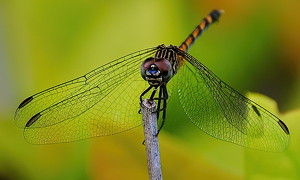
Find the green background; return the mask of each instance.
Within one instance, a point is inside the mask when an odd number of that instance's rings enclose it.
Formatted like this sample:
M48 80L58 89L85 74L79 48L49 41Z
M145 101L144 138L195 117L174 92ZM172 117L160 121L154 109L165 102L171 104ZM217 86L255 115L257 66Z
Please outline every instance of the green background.
M226 12L221 17L219 23L212 25L196 42L189 52L228 84L241 93L258 92L267 96L251 93L250 98L262 105L283 120L291 131L291 145L285 153L269 153L251 150L212 138L201 131L188 120L179 104L176 92L169 101L167 119L164 127L159 136L163 179L300 179L300 66L300 0L251 0L246 1L230 0L217 1L167 0L143 1L138 0L120 1L72 0L48 0L40 1L0 0L0 7L0 179L148 179L145 147L141 144L144 139L142 127L112 136L91 139L72 143L49 145L30 145L23 139L22 130L15 126L13 120L14 111L22 100L39 91L82 75L91 70L117 58L138 50L162 44L179 45L205 16L213 9L222 9Z

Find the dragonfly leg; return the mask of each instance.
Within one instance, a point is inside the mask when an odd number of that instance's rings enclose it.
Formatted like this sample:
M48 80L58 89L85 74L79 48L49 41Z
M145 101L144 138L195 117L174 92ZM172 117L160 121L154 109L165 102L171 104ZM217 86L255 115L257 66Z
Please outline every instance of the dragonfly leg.
M154 87L153 91L150 97L150 100L153 100L154 98L154 96L157 90L157 87L150 85L140 96L140 102L142 103L143 100L142 99L143 96L150 90ZM140 114L141 114L141 109L137 112Z
M165 85L161 86L161 89L163 93L163 107L162 109L163 113L161 126L160 126L156 135L157 136L162 128L165 122L166 113L166 109L168 96L167 90Z
M149 99L152 100L154 100L154 97L157 90L157 87L154 87L153 91Z
M159 117L159 111L161 103L161 101L162 91L163 91L161 87L160 86L159 93L159 98L157 99L152 97L154 101L155 100L158 100L157 107L157 120ZM142 143L142 145L145 145L145 139ZM139 112L140 114L141 110L140 108ZM156 137L158 134L157 132ZM152 94L153 96L153 93ZM150 98L151 100L151 97Z
M161 103L162 92L162 90L163 92L162 87L160 87L159 94L159 95L158 99L154 98L154 100L157 100L157 121L159 119L159 115Z
M167 90L166 85L163 86L164 99L167 99L165 100L169 99L169 98Z
M153 86L150 85L140 96L140 101L142 104L143 99L142 101L142 98L148 91L152 89ZM141 114L141 109L139 109L138 114Z
M144 101L142 99L142 98L148 91L152 89L153 86L150 85L140 96L140 102Z

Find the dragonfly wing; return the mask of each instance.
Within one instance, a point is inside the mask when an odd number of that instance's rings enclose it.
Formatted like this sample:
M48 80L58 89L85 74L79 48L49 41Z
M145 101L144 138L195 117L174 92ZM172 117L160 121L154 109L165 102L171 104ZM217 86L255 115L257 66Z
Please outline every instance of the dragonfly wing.
M187 53L185 55L185 65L181 67L178 79L178 89L180 102L186 114L195 125L208 134L216 138L250 148L260 150L275 152L280 152L286 150L290 141L290 137L288 129L282 121L262 107L237 92L221 80L206 67L192 56Z
M24 127L24 135L27 141L34 144L47 144L74 141L93 137L109 135L125 131L133 128L142 124L141 116L138 114L139 106L139 97L148 84L140 77L140 66L143 60L148 57L154 55L156 48L151 48L127 55L100 67L80 77L62 84L53 87L34 95L28 98L21 103L15 113L15 123L20 127Z

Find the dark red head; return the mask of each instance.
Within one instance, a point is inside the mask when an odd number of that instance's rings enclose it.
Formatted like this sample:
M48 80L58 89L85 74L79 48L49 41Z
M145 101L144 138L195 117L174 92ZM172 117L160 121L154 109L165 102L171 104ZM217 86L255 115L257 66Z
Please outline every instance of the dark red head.
M148 81L149 84L153 86L160 86L163 82L167 83L173 76L173 71L171 63L166 59L162 58L155 58L152 57L148 58L142 63L141 68L141 74L144 80Z

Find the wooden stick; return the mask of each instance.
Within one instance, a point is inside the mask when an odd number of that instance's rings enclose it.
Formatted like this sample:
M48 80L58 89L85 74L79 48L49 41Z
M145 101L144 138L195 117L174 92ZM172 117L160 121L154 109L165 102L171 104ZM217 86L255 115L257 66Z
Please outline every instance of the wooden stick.
M149 177L150 180L162 180L162 175L160 157L158 141L157 130L157 123L156 102L145 99L141 104L141 108L143 119L144 128L145 142L147 154L148 167Z

